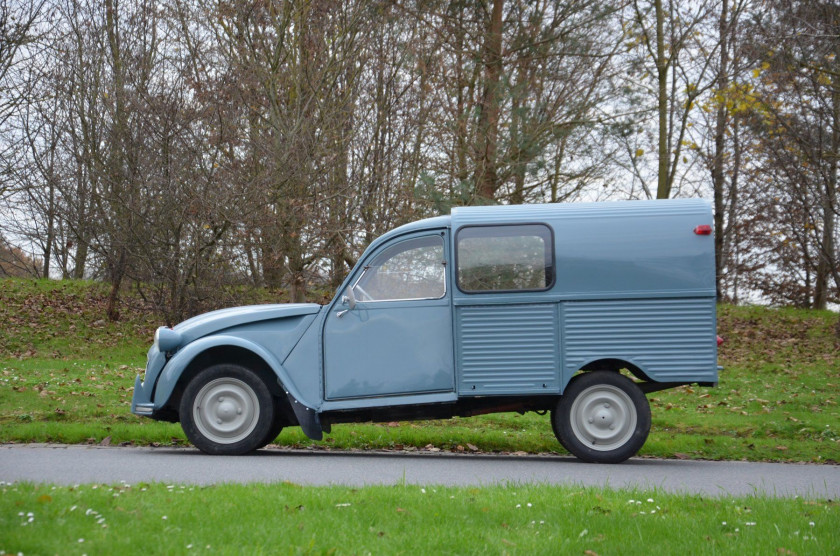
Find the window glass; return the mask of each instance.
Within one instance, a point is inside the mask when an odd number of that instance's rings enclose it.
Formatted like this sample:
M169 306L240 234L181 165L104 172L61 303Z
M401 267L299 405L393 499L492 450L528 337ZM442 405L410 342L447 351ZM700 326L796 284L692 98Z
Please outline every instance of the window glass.
M473 292L533 290L542 290L551 286L553 280L552 255L552 242L550 230L545 225L518 225L516 226L487 226L462 228L458 233L457 244L457 277L459 286L463 291Z
M359 302L372 301L442 298L445 294L445 272L443 240L441 236L428 236L398 243L382 252L370 263L354 286L354 295Z

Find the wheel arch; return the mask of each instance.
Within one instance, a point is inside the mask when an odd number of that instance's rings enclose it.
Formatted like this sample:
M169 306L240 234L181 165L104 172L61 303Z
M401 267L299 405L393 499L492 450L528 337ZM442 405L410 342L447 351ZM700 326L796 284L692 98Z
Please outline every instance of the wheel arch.
M641 381L648 382L652 382L649 376L644 369L644 365L630 358L618 357L595 357L586 361L579 366L579 370L584 372L599 371L606 371L619 372L623 369L627 370L636 378ZM577 373L572 373L568 378L563 389L565 390L571 380Z
M254 372L261 378L268 388L273 397L285 397L284 391L276 374L265 360L251 351L240 346L226 345L220 345L209 348L195 356L186 366L181 373L165 405L168 408L176 408L180 405L180 401L187 384L203 370L212 365L219 364L233 364L243 366Z

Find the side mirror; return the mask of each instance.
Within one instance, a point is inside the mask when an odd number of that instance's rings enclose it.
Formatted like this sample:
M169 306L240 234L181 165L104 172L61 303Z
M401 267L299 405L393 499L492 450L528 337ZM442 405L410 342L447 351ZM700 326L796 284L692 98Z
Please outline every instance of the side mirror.
M356 301L355 296L351 285L346 290L341 300L342 304L347 306L349 308L347 309L336 312L336 317L340 318L350 310L354 309L356 305Z
M356 305L356 299L353 290L352 286L348 286L345 294L342 299L342 302L348 306L350 310L354 309Z

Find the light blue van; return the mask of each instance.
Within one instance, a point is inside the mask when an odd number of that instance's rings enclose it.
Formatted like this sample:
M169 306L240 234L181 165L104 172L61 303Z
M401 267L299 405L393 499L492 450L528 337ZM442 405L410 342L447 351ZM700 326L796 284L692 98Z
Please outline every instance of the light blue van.
M231 308L200 315L171 328L158 328L143 377L136 378L132 413L181 423L188 438L199 449L210 454L245 454L272 442L283 426L300 426L307 436L318 441L336 423L441 418L496 412L550 411L554 432L564 448L585 461L616 463L635 455L647 439L651 423L646 393L691 383L713 387L718 382L713 221L710 204L702 199L454 208L450 215L421 220L390 231L371 244L329 305L287 304Z

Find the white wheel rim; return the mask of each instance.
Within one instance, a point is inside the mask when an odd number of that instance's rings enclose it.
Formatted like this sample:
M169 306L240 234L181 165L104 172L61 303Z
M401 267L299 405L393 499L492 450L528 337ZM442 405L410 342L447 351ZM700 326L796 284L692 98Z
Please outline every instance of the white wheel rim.
M255 429L259 416L259 402L253 389L243 381L232 378L219 378L208 383L199 391L193 403L193 413L194 421L201 434L213 442L220 444L232 444L243 440Z
M627 393L617 387L609 385L596 385L586 389L577 396L571 407L571 428L576 438L589 448L598 451L611 451L622 447L632 438L637 424L637 416L635 406Z

